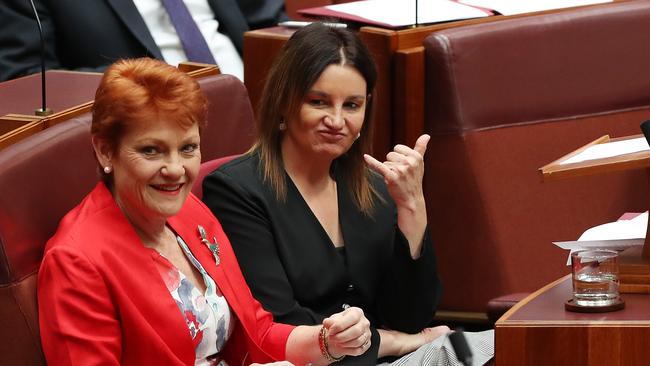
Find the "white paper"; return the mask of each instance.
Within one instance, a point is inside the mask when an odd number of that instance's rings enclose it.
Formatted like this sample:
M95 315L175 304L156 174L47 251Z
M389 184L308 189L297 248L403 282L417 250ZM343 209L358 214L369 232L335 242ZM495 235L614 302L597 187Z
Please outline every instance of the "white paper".
M635 239L606 240L582 241L572 241L552 242L554 244L562 249L574 251L585 249L600 249L623 250L631 247L643 245L645 239L641 238Z
M643 137L631 139L605 143L592 145L583 151L560 163L562 165L581 162L591 160L612 157L637 152L650 150L647 140Z
M571 7L613 2L611 0L460 0L460 2L469 5L478 6L494 10L504 15L512 15L532 12Z
M603 240L632 239L645 238L648 220L648 211L647 211L629 220L623 220L602 224L591 228L585 231L578 239L578 241Z
M579 250L599 248L617 250L623 250L633 246L639 246L644 244L648 220L648 211L628 220L620 220L595 226L585 231L577 241L554 242L552 243L563 249L570 250L567 261L567 265L570 265L570 259L571 253Z
M415 0L368 0L325 6L329 9L358 16L372 21L391 25L396 27L403 26L412 25L416 23ZM423 0L418 2L418 23L423 24L462 19L485 17L489 15L485 12L475 8L447 0Z

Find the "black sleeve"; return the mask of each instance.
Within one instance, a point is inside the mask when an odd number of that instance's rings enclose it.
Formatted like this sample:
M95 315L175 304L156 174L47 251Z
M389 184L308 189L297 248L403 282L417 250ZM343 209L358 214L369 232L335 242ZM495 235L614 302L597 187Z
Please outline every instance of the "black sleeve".
M282 21L289 20L284 10L284 0L238 0L238 3L241 10L245 17L250 29L254 29L265 28L275 26Z
M0 81L34 73L40 71L41 59L41 46L37 23L30 4L29 0L1 0L0 5L0 22L2 29L0 33ZM45 56L47 69L60 67L55 50L54 26L48 8L39 0L34 0L41 22L46 45Z
M29 0L1 0L0 5L0 81L6 80L39 72L41 71L41 43L37 23ZM38 12L42 27L45 46L45 63L46 69L71 69L64 66L57 51L56 27L49 8L44 0L33 0ZM94 67L85 67L73 68L78 71L103 72L109 63L105 65Z
M420 331L431 323L434 317L436 309L440 299L442 287L437 274L436 260L433 246L427 229L424 236L421 256L415 260L411 258L408 242L400 230L396 228L396 236L394 246L394 251L391 264L386 271L379 297L378 309L381 322L389 328L409 333L415 333Z

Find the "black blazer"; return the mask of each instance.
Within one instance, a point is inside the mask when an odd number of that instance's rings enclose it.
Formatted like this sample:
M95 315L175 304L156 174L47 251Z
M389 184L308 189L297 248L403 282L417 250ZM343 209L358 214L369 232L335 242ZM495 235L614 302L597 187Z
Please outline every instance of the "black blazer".
M264 183L259 172L259 159L257 155L245 155L226 164L206 177L203 184L203 199L220 221L232 244L246 279L254 295L278 322L300 325L320 324L325 317L342 310L345 304L362 308L374 327L386 327L411 333L420 331L432 321L440 294L434 250L427 234L421 258L412 261L406 239L397 228L395 207L381 178L373 174L372 183L384 198L385 202L377 202L373 216L368 218L356 207L343 180L337 177L339 217L345 242L344 252L337 250L289 177L285 175L287 186L286 202L279 202L268 184ZM377 331L373 329L372 348L362 356L346 358L345 364L376 364L379 341Z
M132 58L145 56L162 59L162 55L132 0L35 0L47 44L46 57L48 70L57 68L100 71L113 62L121 58ZM28 0L1 0L0 5L0 81L40 71L40 42L36 23ZM243 45L243 34L246 30L275 25L280 20L286 19L282 0L207 0L219 22L219 31L230 37L241 55Z

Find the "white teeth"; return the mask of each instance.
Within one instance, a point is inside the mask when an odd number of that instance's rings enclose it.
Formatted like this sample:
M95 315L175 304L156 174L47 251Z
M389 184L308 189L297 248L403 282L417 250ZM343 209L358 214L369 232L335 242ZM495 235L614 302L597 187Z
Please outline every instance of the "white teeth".
M176 185L172 186L153 186L157 189L167 191L174 191L178 189L179 189L180 185Z

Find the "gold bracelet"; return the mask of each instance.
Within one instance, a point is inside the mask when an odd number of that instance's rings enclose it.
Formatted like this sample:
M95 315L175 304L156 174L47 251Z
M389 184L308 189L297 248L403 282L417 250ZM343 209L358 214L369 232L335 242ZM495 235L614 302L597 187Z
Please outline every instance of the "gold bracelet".
M339 361L345 358L345 354L339 357L335 357L329 352L328 335L328 329L322 326L319 333L319 346L321 353L330 363Z

